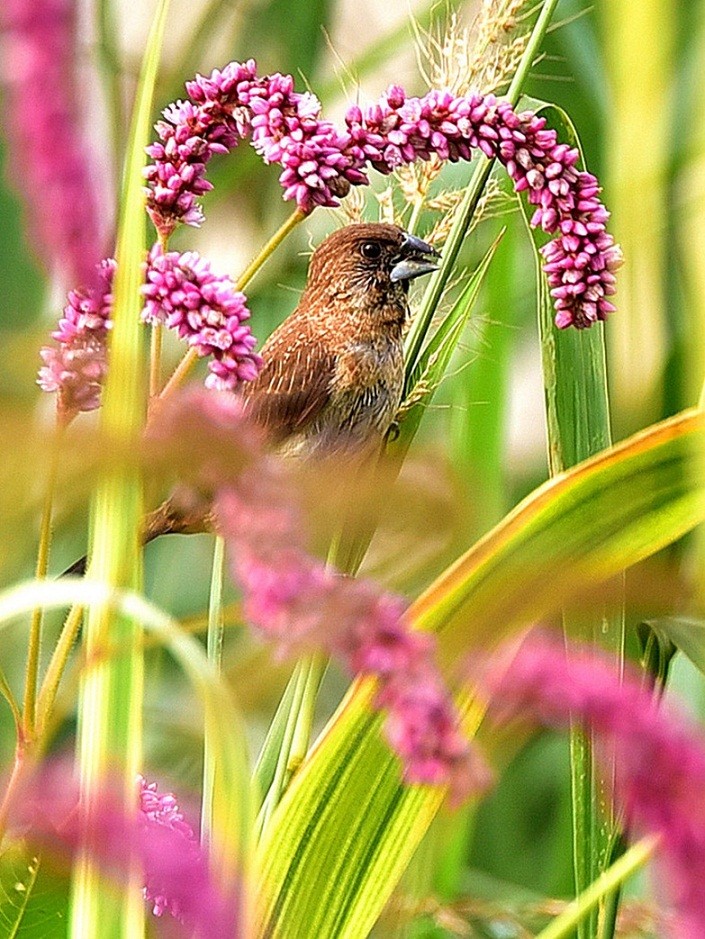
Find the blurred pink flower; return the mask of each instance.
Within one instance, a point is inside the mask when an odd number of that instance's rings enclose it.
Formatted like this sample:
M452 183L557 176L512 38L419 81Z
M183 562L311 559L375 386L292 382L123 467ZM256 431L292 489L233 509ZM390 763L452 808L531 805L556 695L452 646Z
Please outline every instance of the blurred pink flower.
M555 727L568 727L571 717L585 721L597 735L613 743L616 757L616 787L630 826L661 835L660 848L676 913L673 928L678 939L700 939L705 933L705 744L701 733L659 702L642 685L638 675L629 675L623 680L605 656L586 649L566 655L564 647L556 641L536 634L528 638L506 667L491 669L483 679L496 719L527 718Z
M57 411L67 421L79 411L89 411L99 407L102 387L107 371L107 335L111 328L112 288L115 271L115 261L109 259L102 262L92 276L93 286L86 289L71 290L63 316L52 336L58 345L43 347L40 352L44 364L39 372L38 383L44 391L57 393Z
M10 822L13 830L58 859L70 861L77 852L87 850L106 876L122 885L127 883L134 861L140 865L145 884L144 894L156 917L168 913L184 926L178 933L185 936L196 935L204 939L237 935L234 902L223 897L210 872L207 858L172 794L158 792L156 784L139 779L138 803L134 817L125 814L117 790L107 784L96 800L90 814L80 813L78 785L67 762L55 760L40 767L34 777L20 790L11 807Z
M5 125L11 176L26 204L35 251L49 268L58 272L65 283L90 284L102 252L99 201L93 174L93 160L82 133L80 99L77 89L76 8L74 0L5 0L0 6L0 19L5 67Z
M245 617L283 656L318 650L337 657L354 673L372 676L377 680L376 706L386 712L385 735L402 762L405 777L409 782L448 786L455 803L486 787L490 775L480 756L460 732L458 715L435 662L433 636L411 630L406 620L406 603L399 597L383 593L371 582L344 576L307 554L301 516L284 472L272 457L262 456L243 471L237 479L217 493L217 521L228 545L233 575L242 588Z

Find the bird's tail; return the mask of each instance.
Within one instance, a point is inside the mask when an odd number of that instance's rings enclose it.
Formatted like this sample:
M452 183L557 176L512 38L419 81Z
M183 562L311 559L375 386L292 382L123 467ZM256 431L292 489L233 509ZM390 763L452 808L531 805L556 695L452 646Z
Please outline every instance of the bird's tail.
M167 534L190 534L203 532L212 529L212 514L201 505L189 511L177 506L172 499L167 499L156 509L147 515L145 519L142 534L142 546L161 536ZM60 577L73 576L83 576L86 572L88 555L84 555L64 571Z

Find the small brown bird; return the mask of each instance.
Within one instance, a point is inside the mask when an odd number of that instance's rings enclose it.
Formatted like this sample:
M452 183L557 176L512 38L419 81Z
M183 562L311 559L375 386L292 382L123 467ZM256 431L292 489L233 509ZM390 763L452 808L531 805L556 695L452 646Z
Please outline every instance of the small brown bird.
M306 285L296 309L272 334L260 351L265 364L256 379L243 385L242 395L253 418L262 427L280 452L301 456L372 452L381 445L401 402L404 378L403 339L409 316L408 285L412 279L437 269L438 252L424 241L392 224L356 223L335 231L318 246L311 259ZM195 507L189 512L170 498L145 519L144 542L166 533L192 533L212 528L212 519L205 507ZM81 568L75 564L69 571L75 573Z
M307 455L373 447L386 434L401 402L404 376L403 339L409 315L407 294L409 280L436 269L438 254L429 244L391 224L357 223L338 230L324 240L311 257L307 283L297 308L268 339L261 352L265 364L257 379L244 385L242 393L252 417L284 451Z
M243 385L242 393L249 412L281 453L305 457L349 453L363 456L379 448L401 403L404 379L403 340L409 317L408 281L437 269L439 254L431 245L391 224L356 223L335 231L318 246L311 259L306 285L296 309L271 335L260 351L265 364L256 379ZM190 512L169 499L146 518L145 542L167 533L195 533L212 527L212 518L196 505Z

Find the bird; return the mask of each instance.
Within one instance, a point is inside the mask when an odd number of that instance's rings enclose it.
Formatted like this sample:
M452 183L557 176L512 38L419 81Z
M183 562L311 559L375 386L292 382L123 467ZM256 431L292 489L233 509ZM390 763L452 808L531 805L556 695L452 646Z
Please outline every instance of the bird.
M312 254L306 285L296 309L269 338L261 350L264 366L255 380L242 385L242 396L247 412L282 453L304 456L374 448L389 430L401 402L404 380L403 341L409 319L408 288L410 280L437 269L439 254L430 244L390 223L357 223L343 227L327 237Z
M410 316L408 297L409 281L438 269L440 255L429 243L393 224L358 222L339 228L323 240L311 256L305 287L296 308L269 337L260 352L264 364L256 379L242 384L240 394L247 414L262 428L269 443L280 455L307 459L342 454L366 455L380 448L401 404L405 373L403 343ZM146 518L142 537L145 543L165 533L196 533L213 528L211 510L197 505L187 512L177 499L169 498Z

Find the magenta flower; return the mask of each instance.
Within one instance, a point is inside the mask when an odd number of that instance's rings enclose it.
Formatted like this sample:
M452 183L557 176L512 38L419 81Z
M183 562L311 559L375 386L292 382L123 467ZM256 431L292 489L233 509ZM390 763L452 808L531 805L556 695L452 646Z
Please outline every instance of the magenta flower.
M245 295L236 290L229 276L214 274L208 263L195 252L163 252L158 244L150 251L143 290L145 301L142 317L149 324L160 322L173 329L202 356L212 356L206 386L220 390L233 390L239 383L256 378L263 360L253 350L257 340L245 322L249 317Z
M93 160L83 138L76 82L76 10L74 0L5 0L0 7L0 27L4 35L5 77L5 121L9 151L10 174L26 202L32 237L38 255L68 283L89 283L101 254L101 241L99 201L92 172Z
M546 127L546 120L529 111L517 114L509 103L476 93L460 96L434 89L421 98L407 96L402 88L393 85L377 103L364 109L356 105L348 110L344 130L321 118L319 101L310 93L295 93L292 77L278 74L258 79L253 60L243 65L235 63L186 85L192 102L179 102L165 112L166 121L156 125L161 140L148 149L155 162L147 169L149 210L160 233L168 235L179 221L196 225L202 220L196 199L211 186L204 178L207 163L215 152L226 152L250 131L253 145L268 163L281 163L284 198L293 200L306 214L319 205L334 207L351 186L366 183L367 164L385 174L403 164L435 157L448 161L469 160L476 150L504 164L518 192L527 191L529 202L537 207L531 222L556 237L544 247L545 269L555 305L557 326L585 328L613 312L614 275L622 256L605 226L610 215L599 200L600 187L593 175L576 170L579 151L559 142L555 131Z
M107 784L89 815L80 813L78 787L69 765L59 760L44 765L19 793L11 807L10 823L25 838L62 859L69 859L80 851L88 851L105 876L122 885L128 882L135 861L140 865L145 884L144 894L156 917L168 912L182 927L177 934L204 938L238 935L234 902L223 897L210 872L207 858L173 796L169 793L159 794L156 785L139 778L139 809L134 817L125 815L119 794Z
M248 115L239 105L239 97L256 78L254 60L243 64L231 63L221 71L215 70L209 78L198 76L186 86L191 101L174 103L163 112L164 120L155 125L160 140L146 149L154 161L145 171L148 187L148 210L157 230L163 238L167 238L179 222L198 226L203 218L196 198L213 188L204 177L207 164L215 153L229 152L246 132Z
M379 591L371 582L345 577L307 554L301 518L281 466L271 457L260 456L217 493L217 520L229 548L233 575L242 587L245 618L284 656L319 649L342 660L352 672L376 677L378 685L376 706L386 711L385 733L389 742L402 761L405 776L410 782L449 786L455 802L485 787L489 778L485 765L461 734L453 703L435 663L433 637L409 629L403 599ZM235 424L243 419L233 413Z
M94 286L88 289L70 291L62 320L51 336L59 345L45 347L39 352L44 363L39 372L38 383L43 390L57 393L57 411L67 421L78 412L96 409L100 403L101 390L107 370L107 335L111 327L112 287L116 263L109 258L101 263L92 278Z
M229 276L214 274L207 262L194 252L165 254L156 244L150 253L145 269L143 321L150 323L161 322L174 329L202 356L211 356L206 386L221 390L233 390L239 383L255 378L261 366L261 357L253 351L256 340L246 322L249 316L244 295L236 290ZM107 371L107 334L111 327L115 262L107 259L100 264L93 288L72 291L58 327L51 335L58 345L43 348L40 354L44 363L38 374L38 383L43 390L58 393L58 412L67 420L79 412L93 410L99 406L102 387Z
M572 716L588 723L596 734L613 743L616 755L617 793L625 808L629 825L660 835L664 862L677 914L673 933L681 939L698 939L705 934L705 895L701 886L705 880L705 745L701 733L656 701L635 674L622 681L610 662L601 655L585 650L566 656L563 646L549 639L535 636L527 639L506 669L498 668L484 680L497 718L532 718L553 727L567 727Z

